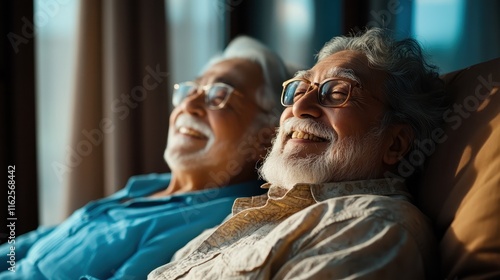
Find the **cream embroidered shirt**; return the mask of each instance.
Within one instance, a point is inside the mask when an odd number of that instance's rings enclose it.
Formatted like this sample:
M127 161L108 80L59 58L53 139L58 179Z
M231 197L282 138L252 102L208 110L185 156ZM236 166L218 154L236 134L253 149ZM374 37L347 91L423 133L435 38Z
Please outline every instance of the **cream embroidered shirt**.
M426 218L409 200L409 195L402 183L380 179L376 180L333 183L316 185L298 184L289 190L279 186L266 184L269 189L267 195L238 199L233 206L233 216L218 227L197 237L177 253L172 262L153 270L147 279L336 279L429 279L433 277L435 262L433 234Z

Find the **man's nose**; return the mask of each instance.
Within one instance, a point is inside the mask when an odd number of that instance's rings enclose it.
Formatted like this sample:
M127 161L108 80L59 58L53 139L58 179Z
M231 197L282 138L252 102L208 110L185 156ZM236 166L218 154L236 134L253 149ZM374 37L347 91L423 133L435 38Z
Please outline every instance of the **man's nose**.
M205 95L203 89L199 88L197 88L194 92L186 97L180 105L181 109L191 114L199 116L202 116L206 114L205 101Z
M317 85L311 84L307 92L298 100L294 102L292 110L294 116L301 118L317 118L321 116L322 110L321 106L318 102L318 98L317 97L319 89Z

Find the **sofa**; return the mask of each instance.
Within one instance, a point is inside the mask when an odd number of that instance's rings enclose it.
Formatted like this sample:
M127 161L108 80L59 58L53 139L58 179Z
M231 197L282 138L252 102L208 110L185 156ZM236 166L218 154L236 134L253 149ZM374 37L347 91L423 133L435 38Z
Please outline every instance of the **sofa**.
M439 245L442 279L500 279L500 58L498 58L443 75L452 106L443 116L445 123L444 132L437 142L428 142L427 149L431 154L426 163L419 182L418 193L416 197L417 203L433 223Z

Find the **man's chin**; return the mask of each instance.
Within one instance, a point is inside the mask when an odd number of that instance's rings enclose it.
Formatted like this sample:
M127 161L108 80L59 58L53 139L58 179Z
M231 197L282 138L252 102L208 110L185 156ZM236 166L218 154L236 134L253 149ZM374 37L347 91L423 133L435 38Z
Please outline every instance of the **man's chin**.
M282 146L281 153L284 157L289 158L295 158L297 159L313 157L318 157L324 155L328 150L332 149L331 145L325 142L321 143L317 143L301 144L290 142L288 142Z
M378 131L374 131L359 139L355 138L346 139L332 143L326 149L320 146L289 142L281 146L274 145L260 170L261 176L269 182L289 188L298 183L302 183L319 184L329 182L335 182L375 178L379 172L379 163L382 156L380 150L376 148L381 146L381 139Z
M202 161L203 157L198 153L175 152L173 151L167 150L164 155L164 158L169 167L173 168L173 167L177 168L184 169L184 167L191 167L196 163L200 163L200 161Z
M287 153L288 152L279 153L275 151L268 156L259 170L261 175L267 182L285 187L289 189L298 183L319 183L318 178L311 176L314 171L310 169L310 162L319 157L315 156L302 155L302 153L296 151Z

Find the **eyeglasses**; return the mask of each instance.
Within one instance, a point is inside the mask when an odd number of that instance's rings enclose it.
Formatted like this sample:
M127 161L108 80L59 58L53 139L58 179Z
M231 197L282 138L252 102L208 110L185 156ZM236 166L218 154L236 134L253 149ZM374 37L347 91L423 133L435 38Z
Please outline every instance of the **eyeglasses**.
M242 94L237 91L231 86L220 82L204 86L200 86L193 82L183 82L183 83L174 84L174 88L172 101L174 106L180 105L183 100L190 96L195 96L201 94L199 90L205 94L205 103L208 108L212 110L216 110L221 109L225 106L231 95L234 94L242 96Z
M311 91L316 87L318 88L318 94L317 96L319 104L325 107L340 107L347 103L351 95L352 89L354 87L362 88L360 84L344 78L329 78L320 83L313 83L307 79L299 78L295 78L285 81L283 84L283 91L281 97L281 102L283 106L290 107L307 93Z

